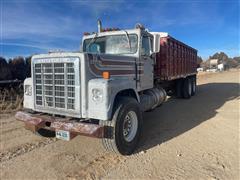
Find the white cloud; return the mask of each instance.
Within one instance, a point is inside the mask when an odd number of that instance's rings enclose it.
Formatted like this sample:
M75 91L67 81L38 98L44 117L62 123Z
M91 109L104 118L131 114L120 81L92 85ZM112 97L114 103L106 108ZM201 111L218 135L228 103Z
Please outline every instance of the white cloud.
M32 44L20 43L11 43L5 42L7 43L3 42L0 42L0 45L7 46L15 46L26 47L39 49L44 50L52 49L50 48L52 47L40 46Z
M47 10L41 9L37 4L21 3L19 4L7 4L3 11L3 17L2 21L3 31L3 38L8 39L25 38L33 36L58 37L62 37L63 33L67 38L73 38L72 34L68 34L67 32L71 32L71 27L75 24L74 20L63 15L55 14L55 17L47 15Z

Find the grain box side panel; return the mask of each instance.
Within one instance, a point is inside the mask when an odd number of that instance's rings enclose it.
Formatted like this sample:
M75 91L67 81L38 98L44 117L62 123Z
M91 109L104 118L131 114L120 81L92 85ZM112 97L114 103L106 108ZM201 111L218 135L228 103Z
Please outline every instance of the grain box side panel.
M196 73L197 61L197 51L189 46L175 39L170 36L166 36L168 37L164 37L160 38L160 51L156 56L155 73L155 77L159 78L162 80L171 80L179 78L188 76L188 75Z

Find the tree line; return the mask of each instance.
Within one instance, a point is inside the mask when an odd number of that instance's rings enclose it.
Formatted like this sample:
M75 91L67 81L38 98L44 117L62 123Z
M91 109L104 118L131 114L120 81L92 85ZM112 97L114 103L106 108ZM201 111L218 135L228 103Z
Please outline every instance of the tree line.
M204 60L199 56L198 57L198 67L202 67L202 68L206 69L210 68L210 60L213 59L218 59L218 63L221 64L222 62L225 66L225 69L235 68L239 68L240 66L240 56L234 57L233 58L229 57L226 53L222 52L218 52L220 53L216 53L211 56L209 56L209 57L206 61L202 61Z
M24 58L22 57L16 57L12 59L6 60L5 58L1 57L0 58L0 81L3 80L23 80L27 77L30 77L31 75L31 56L29 57Z

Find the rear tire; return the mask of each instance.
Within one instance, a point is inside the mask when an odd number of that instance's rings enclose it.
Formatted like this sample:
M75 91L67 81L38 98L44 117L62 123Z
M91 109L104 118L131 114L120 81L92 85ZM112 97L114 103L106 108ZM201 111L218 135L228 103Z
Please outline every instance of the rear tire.
M191 79L192 86L192 90L191 94L193 97L196 93L196 76L192 76Z
M191 78L187 77L183 80L183 90L182 88L183 92L183 98L187 99L191 98L192 90L192 82Z
M116 105L115 110L113 117L111 121L106 121L100 120L99 123L101 125L107 126L105 129L105 138L102 139L102 143L104 147L107 151L109 151L124 155L129 155L133 153L136 147L139 140L141 130L142 126L142 113L140 109L139 103L133 98L126 97L122 97L118 104Z
M176 83L176 90L175 88L176 93L176 97L178 98L182 98L183 96L183 89L182 91L183 87L183 79L178 79Z

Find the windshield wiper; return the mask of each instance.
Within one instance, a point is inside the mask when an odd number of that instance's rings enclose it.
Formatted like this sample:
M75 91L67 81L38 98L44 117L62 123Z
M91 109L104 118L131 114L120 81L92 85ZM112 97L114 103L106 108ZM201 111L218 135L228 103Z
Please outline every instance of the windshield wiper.
M125 34L126 32L126 38L127 36L128 44L130 49L130 53L132 50L130 40L128 32L124 30Z

